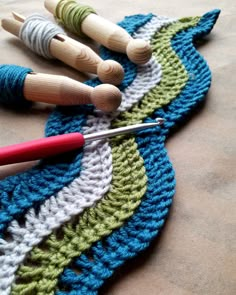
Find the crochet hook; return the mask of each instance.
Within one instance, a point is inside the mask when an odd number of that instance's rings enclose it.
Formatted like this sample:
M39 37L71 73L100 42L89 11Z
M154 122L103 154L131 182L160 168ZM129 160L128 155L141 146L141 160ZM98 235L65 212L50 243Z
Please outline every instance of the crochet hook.
M6 165L16 163L29 161L36 160L53 156L66 152L78 149L88 142L116 136L116 135L139 131L148 128L154 127L163 124L164 119L160 118L156 118L156 122L150 123L145 123L122 127L116 129L106 130L92 134L84 135L80 133L72 133L48 137L13 145L0 148L0 165Z
M119 26L100 16L95 13L89 13L81 23L81 30L87 36L108 48L112 50L117 52L126 53L131 61L137 64L144 64L151 58L152 52L150 44L144 40L138 39L133 39L128 33L128 32ZM50 12L60 20L61 20L62 12L59 6L62 1L58 0L45 0L44 4L46 9ZM67 4L76 6L77 2L72 0L63 2ZM78 22L78 18L74 20ZM80 24L75 23L76 26ZM67 26L68 30L71 28ZM73 22L72 18L70 22Z
M103 83L107 83L115 85L119 85L122 81L124 77L124 70L122 66L117 62L113 60L104 60L98 55L89 47L79 42L72 39L64 34L58 34L51 40L50 45L50 54L55 58L59 60L81 72L85 72L94 74L98 75L98 77ZM26 18L23 16L15 12L12 12L14 19L2 19L2 26L4 29L19 38L21 28Z

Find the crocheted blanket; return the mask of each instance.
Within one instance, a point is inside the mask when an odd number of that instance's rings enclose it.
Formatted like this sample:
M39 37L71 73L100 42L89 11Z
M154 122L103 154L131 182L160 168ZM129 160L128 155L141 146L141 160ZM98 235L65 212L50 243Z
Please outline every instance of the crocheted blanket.
M152 122L158 117L166 118L164 125L137 133L116 137L109 141L102 140L89 143L83 149L42 161L30 171L7 178L0 182L0 295L10 294L65 295L84 294L89 295L96 294L104 281L112 275L115 269L147 247L163 226L175 191L175 183L174 172L165 148L165 142L171 130L185 119L204 98L210 86L211 80L211 73L206 63L193 45L196 40L203 37L210 32L218 17L220 10L214 10L200 17L192 17L177 19L153 15L136 15L127 17L119 24L135 37L149 40L153 49L153 57L146 65L137 66L130 62L125 55L112 52L101 47L101 54L104 59L114 59L121 63L125 70L125 78L120 88L122 92L122 103L117 112L108 115L96 110L92 106L58 107L50 117L46 127L46 136L74 132L91 133L96 131L128 125L140 122ZM94 87L100 83L97 79L86 82Z

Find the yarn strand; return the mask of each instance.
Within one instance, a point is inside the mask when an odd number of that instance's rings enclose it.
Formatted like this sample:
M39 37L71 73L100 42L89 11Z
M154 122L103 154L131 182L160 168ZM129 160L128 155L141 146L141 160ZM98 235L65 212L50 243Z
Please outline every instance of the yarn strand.
M27 17L22 26L19 33L19 36L27 47L38 54L48 59L54 59L50 52L50 45L52 38L59 34L65 34L64 30L47 19L39 14L34 14L28 17Z
M73 0L62 0L58 2L56 9L56 17L59 23L60 23L67 28L72 32L77 34L77 35L82 37L86 37L86 36L82 31L81 27L82 23L87 16L92 13L96 14L95 10L91 7L87 5L82 5Z
M23 90L24 88L24 84L26 76L31 72L32 72L32 69L18 66L16 65L6 65L2 64L4 65L0 65L0 103L8 107L15 108L22 108L30 106L32 103L29 101L25 99Z

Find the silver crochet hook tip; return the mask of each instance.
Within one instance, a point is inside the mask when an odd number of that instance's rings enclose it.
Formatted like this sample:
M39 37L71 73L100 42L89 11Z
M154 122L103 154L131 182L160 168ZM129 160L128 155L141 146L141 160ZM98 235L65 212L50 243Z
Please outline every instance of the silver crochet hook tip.
M157 118L154 120L160 124L158 125L162 125L165 121L165 119L163 118Z
M144 123L127 126L109 130L107 130L99 132L93 134L89 134L84 136L85 142L93 141L111 137L118 135L127 133L131 133L143 130L149 128L155 127L163 124L165 120L162 118L157 118L155 121L157 122L148 123Z

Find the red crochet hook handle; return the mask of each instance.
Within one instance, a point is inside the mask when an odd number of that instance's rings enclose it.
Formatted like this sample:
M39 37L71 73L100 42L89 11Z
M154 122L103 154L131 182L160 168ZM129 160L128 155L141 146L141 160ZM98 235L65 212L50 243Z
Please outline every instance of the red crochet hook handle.
M84 136L79 133L70 133L66 134L48 137L30 141L5 147L0 148L0 165L4 165L22 162L40 159L60 154L64 152L71 151L83 146L85 142Z

